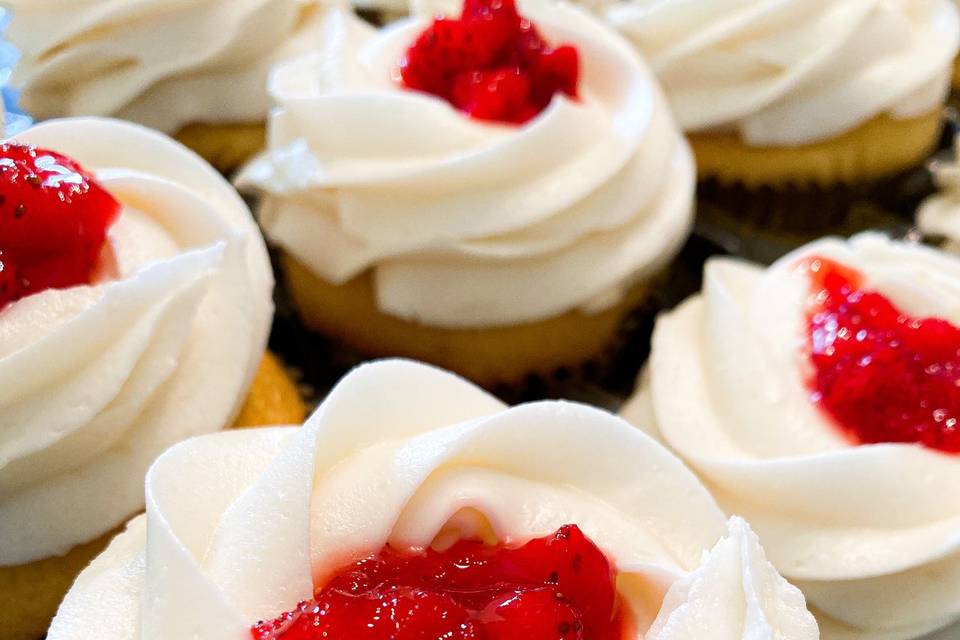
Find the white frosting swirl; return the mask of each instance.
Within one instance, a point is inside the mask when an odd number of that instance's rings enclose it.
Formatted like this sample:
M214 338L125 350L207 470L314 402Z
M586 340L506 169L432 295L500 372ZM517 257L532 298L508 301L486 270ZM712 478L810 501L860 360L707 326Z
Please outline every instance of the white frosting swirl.
M707 263L703 292L659 320L654 335L648 382L626 412L631 421L653 420L662 438L697 470L725 509L751 520L777 569L803 589L812 605L824 614L821 621L824 638L915 638L960 617L960 499L951 488L960 486L960 458L915 445L852 446L812 401L806 383L806 305L811 289L808 274L797 265L807 256L821 256L858 269L865 277L865 288L879 291L912 316L936 316L960 325L960 261L938 251L865 233L848 241L829 239L806 246L767 269L723 258Z
M111 530L143 507L142 477L154 457L178 440L227 427L236 413L264 350L272 314L272 275L264 243L245 204L225 181L201 159L168 138L135 125L110 120L72 119L47 122L16 136L15 140L64 153L95 174L100 184L122 203L122 212L107 238L116 260L116 277L100 278L91 285L42 292L20 300L0 312L0 566L19 564L60 553Z
M626 42L577 8L532 2L522 7L551 41L576 44L583 60L580 101L558 96L542 115L524 127L485 123L468 118L441 99L402 88L393 77L402 54L428 22L409 18L379 32L342 11L330 13L321 51L277 67L269 89L280 106L271 115L269 152L249 165L237 182L266 192L261 219L270 238L328 282L341 284L372 268L379 307L386 313L434 326L463 327L508 325L547 318L575 309L598 310L617 301L627 287L658 270L679 247L691 226L694 177L692 158L650 74Z
M595 9L639 47L659 76L680 124L687 131L734 130L750 145L796 145L821 141L843 133L882 113L897 118L917 117L938 107L946 95L960 38L957 10L951 0L630 0L590 0Z
M270 107L264 87L271 64L306 51L319 36L319 20L324 0L161 0L6 0L5 5L14 11L6 36L23 52L11 81L22 90L21 105L37 118L68 116L115 116L171 133L190 123L262 123Z
M636 618L636 639L816 640L818 631L800 593L774 572L743 521L731 521L729 537L703 558L704 551L725 534L724 518L707 492L681 463L657 443L605 412L572 403L545 402L509 408L465 381L426 366L402 361L388 361L361 367L346 377L302 429L273 429L222 433L181 443L162 456L147 475L147 512L78 578L50 629L50 640L107 640L185 638L236 640L247 637L250 624L291 609L339 567L379 551L387 542L401 549L429 547L441 530L467 532L481 513L502 542L510 543L548 534L564 524L577 523L612 560L619 571L618 588Z

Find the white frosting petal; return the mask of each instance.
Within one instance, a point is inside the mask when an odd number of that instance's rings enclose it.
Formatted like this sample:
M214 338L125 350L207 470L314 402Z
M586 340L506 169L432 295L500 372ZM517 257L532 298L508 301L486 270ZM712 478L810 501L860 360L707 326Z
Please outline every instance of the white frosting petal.
M712 637L736 637L777 640L790 640L819 637L817 623L807 611L803 594L779 575L767 559L757 537L742 518L733 518L729 524L729 534L707 555L699 568L673 584L665 597L663 608L646 636L647 640L703 640L704 629L710 628Z
M778 569L803 589L812 605L831 618L822 628L826 638L914 638L960 617L960 500L946 487L960 486L960 459L915 445L852 446L811 401L805 381L806 302L810 291L808 276L797 266L806 256L823 256L853 267L865 275L865 287L882 293L911 315L936 316L960 325L960 261L938 251L865 233L849 241L825 240L808 245L766 269L725 259L712 261L706 266L704 291L659 320L654 334L649 383L628 407L628 418L643 425L652 418L663 439L699 472L725 510L748 517Z
M712 553L705 553L725 532L723 515L693 475L656 442L605 412L568 402L542 402L509 409L465 381L432 368L401 360L363 366L345 378L303 428L225 432L180 443L159 458L147 476L147 510L78 579L51 626L50 640L198 638L239 640L256 621L290 609L340 567L377 552L388 542L398 548L426 548L451 521L466 531L472 525L467 513L484 515L501 541L515 543L552 532L563 524L577 523L618 567L618 586L637 622L636 638L673 639L671 620L685 618L684 628L717 640L752 640L763 637L787 640L817 640L817 628L798 590L786 585L767 563L744 522L732 520L727 537Z
M143 506L142 477L152 459L177 440L226 427L238 409L263 352L272 315L272 277L265 246L244 203L218 174L195 155L161 135L133 125L108 120L78 119L46 122L14 139L59 151L79 161L122 205L121 215L107 236L117 263L117 278L63 290L50 290L19 300L0 313L0 566L20 564L69 550L114 528Z
M37 118L86 115L113 116L137 122L171 133L190 123L258 123L265 118L270 105L264 87L271 64L305 52L318 39L322 0L202 0L189 2L168 0L10 0L4 4L13 10L13 19L5 34L23 53L11 81L23 90L21 104Z
M687 131L733 130L751 145L794 145L810 143L837 136L883 113L898 119L916 117L937 108L945 98L960 37L957 9L949 0L583 0L634 43L650 62L665 89L680 125ZM431 7L431 0L419 0Z
M691 225L694 172L691 156L648 70L624 40L576 8L532 2L522 7L552 42L575 44L583 56L581 100L558 97L543 114L522 128L471 120L439 98L403 89L393 76L404 51L428 22L410 18L378 32L346 12L330 12L320 51L276 67L269 86L278 106L270 120L269 151L246 168L237 183L266 194L261 219L269 237L324 279L339 285L372 268L379 309L396 316L444 327L498 326L539 320L575 309L595 310L616 300L625 288L657 271L680 246Z

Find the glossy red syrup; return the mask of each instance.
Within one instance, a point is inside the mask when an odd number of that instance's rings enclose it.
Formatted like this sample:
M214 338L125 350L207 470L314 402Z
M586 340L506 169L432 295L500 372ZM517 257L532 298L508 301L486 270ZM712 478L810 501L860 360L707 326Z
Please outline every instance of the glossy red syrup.
M854 270L824 258L815 258L807 261L814 294L809 316L810 356L814 367L810 383L816 403L858 444L879 443L918 443L934 449L956 454L960 452L960 330L942 319L912 317L899 309L883 295L863 289L863 275Z
M437 18L417 39L400 62L400 77L406 87L441 97L463 112L476 119L521 124L535 117L548 106L554 95L561 93L574 98L578 96L580 65L578 50L568 45L552 47L543 38L534 24L519 14L513 0L466 0L459 19Z
M463 540L444 552L430 550L422 554L405 554L388 547L377 555L343 569L309 601L274 620L257 624L251 631L255 640L617 640L623 635L623 623L615 586L615 571L601 551L575 526L567 525L554 534L515 548Z
M73 160L55 152L15 143L2 143L0 147L0 309L21 298L49 289L63 288L89 283L99 261L108 230L119 214L120 204Z

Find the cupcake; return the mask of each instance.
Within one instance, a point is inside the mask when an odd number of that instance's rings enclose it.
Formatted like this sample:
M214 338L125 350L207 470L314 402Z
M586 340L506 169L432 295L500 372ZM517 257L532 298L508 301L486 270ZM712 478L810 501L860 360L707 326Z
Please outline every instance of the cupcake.
M960 404L957 357L960 334L960 261L938 250L863 233L849 240L829 239L810 244L766 269L727 258L706 264L704 291L657 321L646 379L623 415L655 433L697 471L725 511L745 516L757 531L775 567L804 591L826 640L905 640L945 627L960 619L960 506L953 489L960 485ZM960 625L942 633L943 640L959 637Z
M142 480L147 467L163 450L182 439L230 426L239 415L245 424L276 424L302 419L303 408L287 375L264 352L272 315L272 274L264 244L244 202L212 168L176 142L134 124L101 119L65 119L42 124L0 144L0 464L0 607L4 639L35 639L46 629L59 601L80 569L107 544L110 533L143 508Z
M433 362L485 384L513 382L531 374L542 375L598 357L614 341L625 317L648 296L654 279L681 246L691 227L694 172L692 158L651 75L627 42L578 8L537 2L524 4L522 19L512 1L469 0L461 16L429 21L412 17L379 31L343 11L330 12L320 50L275 68L269 90L278 105L270 117L268 150L240 173L238 184L263 196L258 215L268 237L279 249L288 287L306 325L371 356L403 356Z
M941 109L947 94L960 36L955 0L807 0L785 3L719 0L697 2L628 0L624 3L607 0L597 10L641 49L660 79L680 125L689 135L697 160L704 202L741 222L775 231L818 232L843 222L853 202L878 183L917 165L934 147L941 131Z
M50 628L49 640L163 638L256 639L399 638L497 639L502 638L601 638L746 640L750 638L817 639L817 628L800 592L776 574L744 520L727 523L710 496L686 468L657 443L610 414L578 404L545 402L510 408L458 378L426 366L403 361L386 361L361 367L346 377L302 429L281 428L226 432L183 442L161 456L146 476L147 509L79 576Z
M322 0L202 0L194 2L86 0L7 0L13 16L5 35L23 52L12 78L12 84L22 90L21 104L32 116L42 119L66 116L110 116L137 122L174 136L222 170L231 171L264 147L264 121L270 104L264 88L271 63L302 53L318 39Z

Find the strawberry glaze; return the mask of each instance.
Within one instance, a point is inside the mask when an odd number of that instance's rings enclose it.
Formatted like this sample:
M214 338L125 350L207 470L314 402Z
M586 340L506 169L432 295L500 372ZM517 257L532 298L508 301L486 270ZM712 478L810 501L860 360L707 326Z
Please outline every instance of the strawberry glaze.
M431 550L417 554L400 552L388 546L376 555L340 570L310 601L301 602L296 609L252 628L254 640L549 640L615 640L623 635L624 624L615 586L616 572L602 552L574 525L566 525L554 534L515 548L463 540L443 552Z
M513 0L465 0L460 18L436 18L407 51L400 64L400 77L405 87L440 97L471 117L481 120L523 124L541 113L558 93L577 98L580 64L578 51L568 44L554 48L545 41L534 24L519 14Z
M855 270L828 259L817 257L807 261L813 292L808 321L810 358L814 369L809 384L815 401L855 443L918 443L933 449L956 454L960 451L960 330L941 318L914 318L898 308L882 294L864 289L864 276Z

